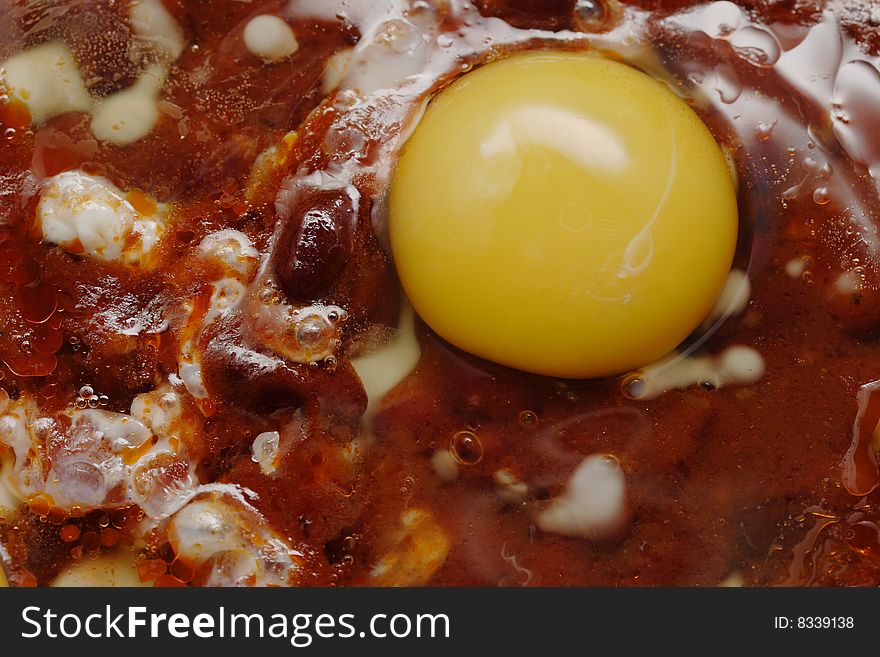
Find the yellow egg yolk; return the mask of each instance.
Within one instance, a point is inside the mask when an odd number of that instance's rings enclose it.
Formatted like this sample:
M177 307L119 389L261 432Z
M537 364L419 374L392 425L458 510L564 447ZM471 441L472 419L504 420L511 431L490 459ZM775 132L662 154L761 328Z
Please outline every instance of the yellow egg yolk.
M729 273L738 234L736 194L727 163L717 143L695 112L663 84L632 67L591 54L539 51L491 63L459 79L433 99L401 155L389 198L391 246L401 282L416 311L438 335L464 350L494 362L535 373L568 378L588 378L620 374L660 358L680 344L709 313Z

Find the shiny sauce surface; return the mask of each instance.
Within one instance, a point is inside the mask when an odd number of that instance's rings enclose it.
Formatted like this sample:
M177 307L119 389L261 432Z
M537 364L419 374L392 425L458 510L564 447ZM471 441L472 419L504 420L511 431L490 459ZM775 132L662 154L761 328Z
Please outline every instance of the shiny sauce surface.
M880 517L875 429L880 417L880 346L880 142L874 128L880 94L878 2L634 2L497 0L433 2L281 1L225 2L163 0L162 7L179 27L185 46L170 63L157 102L159 117L147 136L127 145L96 139L87 112L67 112L33 125L27 107L6 88L0 106L0 380L11 405L30 398L58 430L48 438L31 432L35 453L71 436L78 408L128 415L134 399L169 384L180 400L183 428L168 438L176 459L160 479L181 501L155 512L114 490L92 507L19 490L14 508L0 504L0 561L11 585L47 585L73 564L124 551L144 584L221 584L510 586L877 585L880 581ZM749 303L691 337L670 366L745 345L761 355L766 371L757 382L719 386L702 380L643 394L664 372L648 368L614 380L572 381L529 375L474 358L445 343L415 318L418 363L385 395L370 399L357 365L362 356L382 350L406 316L387 243L383 202L396 155L432 94L466 71L507 54L533 48L597 50L663 79L690 101L730 157L738 180L741 231L735 267L749 278ZM1 1L0 60L50 41L67 44L92 98L104 99L134 84L157 57L149 48L136 49L130 3ZM170 207L148 267L99 260L44 240L35 216L45 181L72 170L111 180L141 216ZM626 478L620 525L598 537L542 530L537 518L561 497L578 466L597 454ZM243 550L283 545L282 570L239 574L225 555L200 556L185 549L187 508L219 501L242 524ZM256 269L235 307L211 316L212 284L226 275L199 250L207 237L229 228L247 237L258 253ZM319 307L334 332L329 355L302 356L272 313ZM243 34L250 19L264 13L284 18L300 45L292 56L270 64L247 50ZM204 397L181 383L181 353L189 346L199 354ZM274 431L280 442L267 473L256 445L272 445ZM0 443L6 474L18 467L10 439ZM295 344L311 344L300 321ZM214 317L192 333L197 314Z

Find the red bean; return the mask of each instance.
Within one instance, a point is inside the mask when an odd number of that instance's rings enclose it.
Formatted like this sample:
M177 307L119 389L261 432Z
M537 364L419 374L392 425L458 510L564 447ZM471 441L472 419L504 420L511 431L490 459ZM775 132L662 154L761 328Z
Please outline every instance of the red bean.
M354 228L357 217L357 210L352 199L345 189L331 190L316 190L304 193L293 208L291 216L280 237L276 249L274 267L278 282L291 301L313 302L332 284L352 255L353 247Z

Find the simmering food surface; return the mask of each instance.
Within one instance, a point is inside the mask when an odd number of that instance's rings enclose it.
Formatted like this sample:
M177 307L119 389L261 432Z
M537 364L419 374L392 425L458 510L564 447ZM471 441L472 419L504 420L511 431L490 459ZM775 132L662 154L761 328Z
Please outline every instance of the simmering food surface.
M880 585L880 511L877 504L880 398L879 141L874 129L880 92L878 2L508 0L0 1L0 571L12 586L84 583L182 585ZM529 67L550 63L539 84L528 84Z

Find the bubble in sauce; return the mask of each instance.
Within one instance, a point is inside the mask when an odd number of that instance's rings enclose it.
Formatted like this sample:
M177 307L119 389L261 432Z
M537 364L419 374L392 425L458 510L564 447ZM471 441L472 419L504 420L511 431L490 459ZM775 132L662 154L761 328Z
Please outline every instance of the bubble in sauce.
M648 385L642 378L637 375L632 375L624 379L622 383L621 389L624 396L629 399L636 400L641 399L646 393L648 389Z
M456 461L460 464L466 466L470 466L478 464L482 460L483 454L483 447L478 437L474 432L465 430L457 432L453 437L451 441L451 452Z
M526 410L519 413L519 421L522 426L529 428L533 427L538 424L539 419L536 413L532 411Z
M768 123L761 121L756 126L755 134L759 141L763 142L769 140L772 136L772 134L777 122L775 121Z
M73 542L79 539L81 533L78 526L71 524L67 524L62 526L59 533L61 540L68 543Z
M318 350L325 343L329 327L322 317L316 315L305 319L298 324L296 336L299 342L304 348L312 350Z

